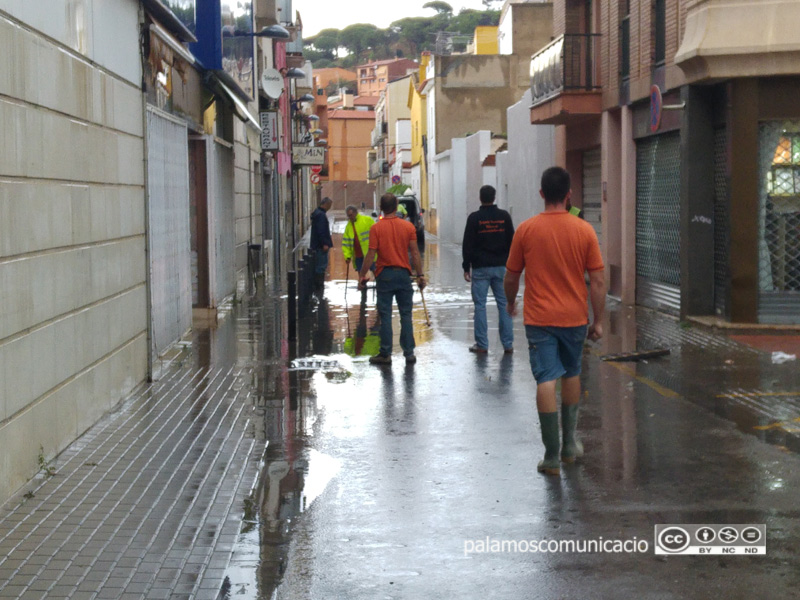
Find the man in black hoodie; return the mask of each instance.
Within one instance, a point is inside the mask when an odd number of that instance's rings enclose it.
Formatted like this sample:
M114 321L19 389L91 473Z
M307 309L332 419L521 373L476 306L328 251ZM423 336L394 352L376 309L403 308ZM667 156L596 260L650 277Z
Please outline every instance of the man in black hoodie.
M328 266L329 252L333 245L328 218L326 213L332 207L332 200L326 196L320 203L318 208L311 214L311 223L310 248L314 251L315 261L315 286L319 289L323 289L325 274Z
M489 286L491 287L498 308L500 337L505 353L513 353L513 322L506 310L506 299L503 286L505 267L514 233L514 228L510 214L494 205L496 192L494 187L487 185L480 189L481 208L469 215L465 229L462 248L464 277L467 282L471 282L472 296L474 304L474 333L475 343L469 351L483 355L488 352L488 329L486 313L486 304Z

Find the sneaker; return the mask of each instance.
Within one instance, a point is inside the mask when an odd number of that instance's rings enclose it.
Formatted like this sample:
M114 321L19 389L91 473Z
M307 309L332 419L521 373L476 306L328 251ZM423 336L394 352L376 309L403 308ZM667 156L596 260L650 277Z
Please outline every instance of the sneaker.
M389 355L384 355L378 354L369 358L369 363L372 364L383 365L387 365L392 363L392 357Z
M417 360L415 354L405 355L406 365L411 365L415 364Z
M513 354L514 350L513 347L507 347L509 348L504 348L504 354Z
M484 354L488 353L488 349L480 347L478 344L475 344L469 348L469 351L478 354Z

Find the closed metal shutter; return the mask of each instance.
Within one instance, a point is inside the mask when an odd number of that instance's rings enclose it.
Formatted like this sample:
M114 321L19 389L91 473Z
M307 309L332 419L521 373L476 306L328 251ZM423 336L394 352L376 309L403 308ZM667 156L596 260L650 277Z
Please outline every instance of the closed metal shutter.
M233 294L236 288L236 274L235 253L236 249L234 203L234 158L232 149L215 141L210 144L209 161L209 211L212 217L209 229L209 239L213 241L213 246L210 250L213 271L210 277L210 287L213 294L211 306L217 306L227 297Z
M789 324L800 324L800 121L760 123L759 176L759 318L760 323Z
M187 127L175 119L148 107L147 116L147 155L148 231L151 307L151 353L155 359L192 326L192 275L190 233L190 207Z
M601 246L603 245L601 216L602 187L601 178L601 149L597 149L583 152L583 210L585 220L591 224L594 228Z
M730 275L729 255L730 247L730 224L728 191L727 154L727 130L723 128L717 128L714 134L714 244L715 288L715 310L717 315L724 317L729 317Z
M652 137L637 142L636 227L636 258L637 280L636 296L638 304L677 314L680 310L680 133L674 132Z

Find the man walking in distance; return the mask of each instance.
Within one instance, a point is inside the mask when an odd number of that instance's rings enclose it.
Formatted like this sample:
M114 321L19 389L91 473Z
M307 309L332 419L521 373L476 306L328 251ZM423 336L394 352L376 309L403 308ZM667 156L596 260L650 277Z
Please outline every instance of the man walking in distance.
M538 471L551 475L560 475L559 451L562 462L570 463L583 455L583 447L576 437L577 415L581 391L580 378L583 342L587 335L588 314L585 272L589 271L593 322L588 328L588 339L597 340L603 336L602 322L605 304L604 266L596 234L590 224L569 214L565 208L570 196L570 175L561 167L550 167L542 175L540 192L545 202L546 211L520 224L511 246L504 285L508 303L507 309L512 316L516 314L516 301L521 273L525 272L524 319L532 371L537 384L537 403L545 452L544 459L538 463ZM563 448L559 437L559 424L556 396L556 381L561 378Z
M324 285L325 273L327 269L329 258L329 251L333 246L328 218L326 213L332 207L332 201L329 197L325 197L320 203L317 209L312 212L311 219L310 249L314 250L315 262L315 286L318 290L322 289Z
M391 356L393 343L392 320L392 301L396 298L401 320L400 342L407 364L413 364L417 361L414 354L415 344L413 333L412 312L413 290L411 280L411 266L409 259L409 253L417 276L419 290L425 289L426 282L422 272L421 259L416 240L416 230L413 224L397 217L398 200L392 193L386 193L381 197L380 207L385 217L370 229L369 249L359 273L359 288L364 289L366 285L366 275L377 254L376 285L377 305L380 321L380 349L379 354L370 358L371 364L391 364Z
M351 205L346 208L346 213L348 222L345 228L342 241L342 250L346 263L350 263L353 258L355 258L355 267L356 273L360 271L369 248L370 230L375 224L374 220L368 216L359 214L358 209Z
M505 266L514 233L514 228L510 214L494 205L496 192L494 187L486 185L481 188L479 193L481 205L479 210L469 214L464 232L462 248L464 279L471 284L472 297L474 304L474 334L475 344L469 348L472 353L484 354L488 352L488 330L486 310L486 303L489 287L491 287L498 309L500 337L505 353L513 353L513 321L506 309L506 298L503 285Z

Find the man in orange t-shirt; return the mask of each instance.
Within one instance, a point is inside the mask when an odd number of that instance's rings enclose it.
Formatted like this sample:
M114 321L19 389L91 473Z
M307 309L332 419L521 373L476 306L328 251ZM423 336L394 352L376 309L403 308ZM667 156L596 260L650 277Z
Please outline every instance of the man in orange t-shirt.
M546 456L537 466L538 471L553 475L560 474L559 451L562 462L570 463L583 454L583 447L576 437L577 416L581 390L580 378L583 343L587 336L588 312L585 272L589 271L593 314L593 322L588 328L588 339L597 340L603 336L602 323L605 304L604 266L596 234L590 224L583 220L574 218L565 208L571 197L569 172L559 167L550 167L542 176L540 193L545 200L545 211L521 224L517 230L510 249L504 286L508 302L507 309L512 316L516 315L516 301L521 274L525 270L524 320L529 346L531 368L537 384L537 404ZM556 391L556 382L561 378L563 449L560 441Z
M380 349L379 354L370 358L371 364L391 364L391 358L393 342L392 321L392 301L396 299L401 321L400 342L407 364L412 364L416 362L412 320L413 292L411 281L411 265L409 261L409 253L414 264L419 289L423 290L426 284L422 271L420 252L417 243L416 230L413 224L397 216L398 200L392 193L386 193L381 197L380 204L384 217L370 229L369 249L359 273L360 280L359 289L365 289L366 276L377 255L376 283L377 307L380 319Z

